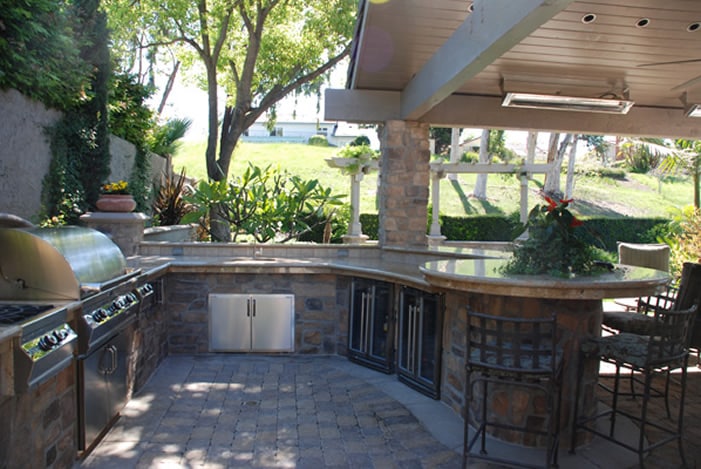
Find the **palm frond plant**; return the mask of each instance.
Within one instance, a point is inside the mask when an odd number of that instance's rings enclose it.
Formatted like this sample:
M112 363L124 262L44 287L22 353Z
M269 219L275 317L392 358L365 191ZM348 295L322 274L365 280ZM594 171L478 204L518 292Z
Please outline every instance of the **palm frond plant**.
M184 196L187 194L185 168L183 168L178 176L164 174L164 180L160 187L156 189L156 196L153 203L154 223L161 226L167 226L179 224L184 216L193 210L193 206L185 200Z

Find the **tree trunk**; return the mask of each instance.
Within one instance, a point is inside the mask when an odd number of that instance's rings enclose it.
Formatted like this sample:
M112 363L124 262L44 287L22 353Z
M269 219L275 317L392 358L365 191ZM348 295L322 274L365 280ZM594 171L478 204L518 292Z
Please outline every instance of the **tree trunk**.
M460 149L459 140L461 129L459 128L451 128L451 144L450 159L450 163L459 163L461 158L461 153ZM457 181L458 178L456 173L448 173L448 179L452 181Z
M560 133L553 133L551 135L548 154L548 162L553 164L553 169L549 172L546 175L544 187L545 194L562 195L560 177L562 164L564 159L564 154L572 138L572 134L567 134L558 147Z
M478 173L473 193L473 197L483 200L487 198L486 191L488 174L484 173ZM479 163L488 163L490 159L489 148L489 129L483 129L480 142Z
M566 200L572 198L572 196L574 189L575 160L576 160L577 141L578 141L577 135L574 135L569 155L568 168L566 183L565 196Z
M531 164L535 161L535 157L537 142L538 132L529 131L527 139L527 148L526 163Z

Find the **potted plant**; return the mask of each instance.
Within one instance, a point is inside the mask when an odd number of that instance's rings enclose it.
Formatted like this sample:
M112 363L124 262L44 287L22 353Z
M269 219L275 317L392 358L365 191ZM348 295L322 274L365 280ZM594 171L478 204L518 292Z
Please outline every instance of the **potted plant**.
M121 180L116 182L108 182L102 186L101 194L96 203L98 210L105 212L132 212L136 207L136 202L129 191L128 182Z
M344 147L338 152L338 156L325 160L329 166L341 169L344 174L353 175L361 173L366 174L371 170L378 169L378 153L365 143L360 145L349 145Z
M512 257L503 269L505 273L533 275L545 274L562 277L594 274L603 270L606 265L597 259L598 255L594 247L583 239L581 231L583 222L574 216L568 208L573 199L555 201L547 196L543 196L548 205L536 205L530 212L525 226L527 230L527 239L516 242Z

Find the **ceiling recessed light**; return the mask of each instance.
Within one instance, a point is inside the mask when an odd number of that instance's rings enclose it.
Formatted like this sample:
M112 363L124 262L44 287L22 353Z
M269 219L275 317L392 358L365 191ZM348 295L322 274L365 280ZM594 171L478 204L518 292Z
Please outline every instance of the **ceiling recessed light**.
M690 32L694 32L699 30L700 28L701 30L701 22L693 22L687 26L687 31Z
M595 21L597 17L595 14L591 13L584 15L581 19L582 23L589 24L587 23L591 23Z
M470 3L468 6L468 12L473 12L474 8L474 3Z
M650 22L651 21L647 18L639 18L636 23L636 27L640 28L644 28L648 26Z

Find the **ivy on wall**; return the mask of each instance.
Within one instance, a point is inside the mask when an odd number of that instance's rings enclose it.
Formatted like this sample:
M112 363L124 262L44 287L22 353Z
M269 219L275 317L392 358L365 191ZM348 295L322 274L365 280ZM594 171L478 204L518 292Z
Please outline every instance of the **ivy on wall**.
M80 20L77 9L70 1L58 0L25 0L21 2L5 2L0 10L0 89L16 89L26 96L41 102L50 107L60 110L66 110L78 103L81 97L81 90L86 89L90 76L90 67L80 55L82 41L77 33L76 26Z
M75 0L72 6L73 32L80 47L79 58L92 72L85 87L72 96L75 100L66 98L62 118L53 126L47 129L53 156L49 171L44 179L42 195L43 217L64 223L76 223L81 213L93 209L100 193L100 187L109 174L109 142L107 105L108 93L108 81L110 76L108 38L105 14L98 11L99 0Z

